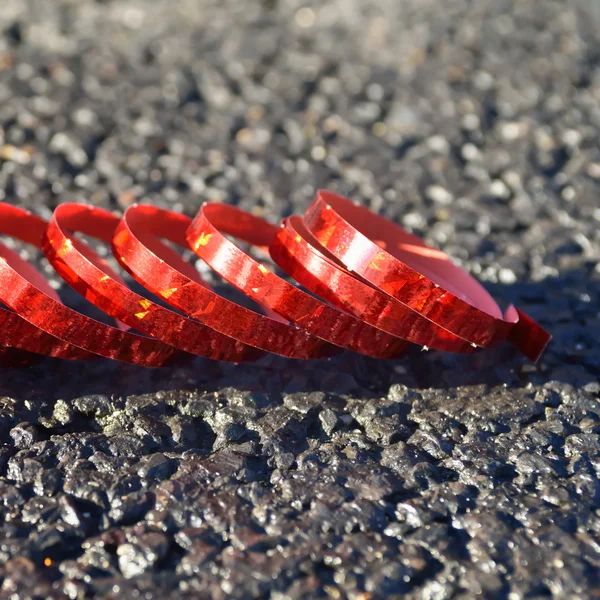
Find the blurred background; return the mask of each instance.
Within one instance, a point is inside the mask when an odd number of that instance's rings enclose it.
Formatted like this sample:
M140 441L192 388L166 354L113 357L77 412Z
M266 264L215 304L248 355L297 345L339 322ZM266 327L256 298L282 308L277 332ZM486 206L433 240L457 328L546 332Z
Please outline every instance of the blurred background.
M192 213L205 199L232 202L273 219L306 208L318 187L329 187L364 202L441 246L486 280L512 283L524 275L540 278L571 262L572 250L590 253L599 222L600 158L597 133L600 119L599 4L593 0L569 2L546 0L450 0L442 5L432 0L380 0L374 1L218 0L3 0L0 15L0 197L47 213L58 201L81 201L121 209L136 201L147 201ZM518 240L507 235L520 230Z
M512 301L550 329L555 338L537 367L526 362L507 346L472 358L420 351L400 361L374 361L346 353L329 363L293 363L271 357L241 368L200 361L190 368L153 371L100 361L86 366L44 361L28 370L3 371L0 383L0 593L12 598L87 597L199 598L412 598L585 599L598 596L600 325L600 0L0 0L0 200L25 206L47 218L59 202L86 202L120 211L135 202L149 202L193 215L204 200L233 203L273 221L308 207L317 188L332 188L379 211L448 253L484 283L504 306Z

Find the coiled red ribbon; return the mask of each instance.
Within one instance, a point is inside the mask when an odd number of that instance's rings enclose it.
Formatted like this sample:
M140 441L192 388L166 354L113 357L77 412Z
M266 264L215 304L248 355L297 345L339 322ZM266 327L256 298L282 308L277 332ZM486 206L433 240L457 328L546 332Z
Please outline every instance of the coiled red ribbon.
M484 288L443 254L389 221L336 194L320 190L305 215L286 218L278 228L229 204L204 204L193 221L186 216L147 205L130 206L121 219L103 209L79 204L60 204L49 223L27 211L8 204L0 204L0 232L42 249L57 273L84 298L116 320L116 326L107 325L65 306L43 276L13 251L0 243L0 330L0 367L25 365L42 355L71 360L104 357L144 366L166 366L196 355L235 363L254 360L269 352L292 358L307 359L329 357L346 348L376 358L399 358L411 344L452 352L473 353L509 341L533 362L539 359L551 336L527 315L511 306L504 314ZM221 277L261 307L265 315L224 298L203 281L196 269L171 246L189 247ZM132 291L109 263L75 235L84 234L112 247L113 254L123 268L162 303ZM231 239L254 249L247 253ZM278 267L291 279L284 278L275 272ZM274 261L270 268L260 257Z

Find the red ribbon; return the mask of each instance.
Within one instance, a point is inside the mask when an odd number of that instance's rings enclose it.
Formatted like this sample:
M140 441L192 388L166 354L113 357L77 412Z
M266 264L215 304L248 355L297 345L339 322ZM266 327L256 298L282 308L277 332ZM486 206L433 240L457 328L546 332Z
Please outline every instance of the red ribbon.
M500 307L489 294L475 279L453 264L445 253L428 247L423 241L395 224L332 192L320 191L304 218L305 224L319 242L350 270L387 294L453 333L478 346L491 347L508 338L531 360L537 361L551 337L530 318L510 305L503 317ZM519 326L520 334L513 332Z
M322 340L301 329L262 315L224 298L202 283L198 282L198 273L191 276L187 268L185 274L180 260L164 254L166 246L159 240L162 238L180 246L186 245L186 232L192 221L185 216L151 206L135 205L126 211L114 237L113 246L118 257L132 276L150 291L164 298L167 303L218 332L254 348L288 357L305 359L329 356L336 351ZM210 243L210 238L197 242L201 244Z
M267 352L304 360L331 356L345 348L377 358L398 358L411 343L444 351L470 353L493 347L507 339L534 362L538 360L551 336L528 316L511 306L504 315L485 289L441 252L430 247L395 224L334 193L321 191L304 216L285 219L279 228L234 206L205 203L193 221L184 215L146 205L133 205L121 219L99 208L74 204L59 205L49 224L26 210L0 203L0 231L42 249L59 275L87 300L118 321L114 328L66 307L40 273L11 250L0 244L0 300L7 308L0 308L0 367L28 365L38 354L68 359L88 359L100 356L144 366L165 366L194 355L232 362L253 361ZM190 248L220 276L263 308L265 315L220 296L169 243ZM132 291L105 260L73 234L82 233L110 245L120 265L144 287L184 315ZM287 279L231 241L227 235L267 256L292 279ZM307 292L293 284L295 279Z
M223 234L227 234L251 245L268 248L277 236L278 228L261 219L232 206L221 204L204 204L187 232L188 243L205 262L224 279L254 301L321 339L341 347L379 358L398 357L407 347L407 342L375 328L346 312L327 304L305 292L277 275L261 263L251 257L227 239Z
M178 314L130 290L119 275L110 268L86 247L77 243L71 232L81 232L110 245L120 219L102 209L73 204L63 204L56 209L50 222L46 236L48 241L46 254L50 263L67 283L97 307L121 322L160 342L149 340L155 347L172 354L174 348L193 354L219 360L239 362L256 357L256 353L248 352L247 348L231 339L223 336L193 320ZM60 248L69 247L69 251L61 253Z

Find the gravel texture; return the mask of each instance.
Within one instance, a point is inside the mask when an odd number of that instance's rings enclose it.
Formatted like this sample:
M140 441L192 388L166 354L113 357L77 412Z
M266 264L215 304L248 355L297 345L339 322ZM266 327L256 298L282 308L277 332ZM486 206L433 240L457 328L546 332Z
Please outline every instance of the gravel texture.
M2 372L0 382L0 598L296 598L523 599L600 597L600 319L600 146L600 7L597 0L329 0L311 3L280 0L0 0L0 197L48 216L59 201L81 201L120 210L138 199L192 214L204 199L230 201L273 220L306 207L320 186L357 198L444 249L486 284L504 305L512 300L546 325L556 336L539 365L533 367L507 347L469 358L417 351L399 362L373 361L348 353L327 362L299 363L271 357L241 368L201 361L176 370L138 369L103 361L83 365L44 360L30 369Z

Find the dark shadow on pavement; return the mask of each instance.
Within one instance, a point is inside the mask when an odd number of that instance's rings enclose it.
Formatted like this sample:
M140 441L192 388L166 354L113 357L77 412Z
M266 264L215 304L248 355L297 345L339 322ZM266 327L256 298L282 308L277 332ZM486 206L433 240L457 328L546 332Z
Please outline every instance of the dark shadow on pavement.
M31 401L67 400L86 395L126 396L172 390L217 390L224 387L238 387L268 394L270 390L281 389L297 392L324 391L335 395L368 390L375 395L385 395L390 386L397 383L416 388L446 389L466 385L505 385L514 388L556 380L577 386L592 385L600 373L600 360L597 351L600 328L596 315L600 301L600 278L591 265L541 282L525 282L507 286L498 284L486 286L503 307L512 301L547 328L554 336L539 363L534 365L521 356L507 343L496 349L473 355L459 355L411 348L406 357L398 360L382 361L347 352L325 361L295 361L270 355L253 364L235 365L193 358L187 366L159 369L147 369L100 359L93 362L71 362L47 359L27 368L2 370L0 394L15 399L26 398Z

